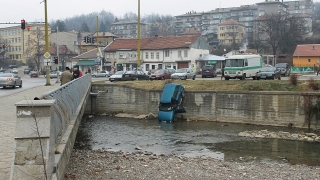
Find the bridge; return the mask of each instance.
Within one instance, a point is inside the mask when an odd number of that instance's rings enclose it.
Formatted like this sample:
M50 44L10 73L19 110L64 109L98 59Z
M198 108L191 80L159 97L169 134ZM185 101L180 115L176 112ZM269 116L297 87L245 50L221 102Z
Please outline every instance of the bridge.
M13 162L11 168L10 179L22 179L26 180L43 179L63 179L73 147L79 125L85 110L85 106L90 96L95 94L91 92L91 75L86 75L48 92L41 96L39 100L30 100L26 99L19 102L15 103L17 120L14 138L15 144L13 158Z

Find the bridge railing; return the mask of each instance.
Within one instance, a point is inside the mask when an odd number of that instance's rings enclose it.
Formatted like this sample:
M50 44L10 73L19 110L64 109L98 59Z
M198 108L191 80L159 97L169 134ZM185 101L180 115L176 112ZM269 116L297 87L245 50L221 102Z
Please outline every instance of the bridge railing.
M61 139L65 132L69 124L71 117L75 116L76 111L80 104L82 99L88 91L91 83L91 75L85 75L72 81L60 87L48 92L42 96L42 99L49 100L55 100L54 107L53 117L55 130L54 132L55 138L55 145L58 145L60 143Z

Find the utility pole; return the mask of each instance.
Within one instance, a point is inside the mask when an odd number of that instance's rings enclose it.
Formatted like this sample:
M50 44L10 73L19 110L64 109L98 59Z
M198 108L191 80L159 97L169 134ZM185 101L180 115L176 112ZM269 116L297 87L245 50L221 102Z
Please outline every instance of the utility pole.
M138 49L137 47L138 54L137 65L137 69L140 69L141 60L140 59L140 55L141 57L140 52L140 0L138 0L138 27L137 32L138 30L137 34L138 32Z
M56 34L56 48L58 60L58 65L57 74L57 78L56 83L60 83L60 79L59 74L60 76L59 71L59 61L61 61L63 60L59 58L59 52L58 37L58 27L57 25ZM64 71L64 66L61 67L63 68L62 71ZM62 65L64 64L63 62Z
M49 54L49 40L48 36L49 38L48 28L48 24L47 9L47 0L44 0L45 12L45 49L46 53L44 54ZM50 84L50 80L49 73L50 67L48 64L46 67L46 86L52 85Z

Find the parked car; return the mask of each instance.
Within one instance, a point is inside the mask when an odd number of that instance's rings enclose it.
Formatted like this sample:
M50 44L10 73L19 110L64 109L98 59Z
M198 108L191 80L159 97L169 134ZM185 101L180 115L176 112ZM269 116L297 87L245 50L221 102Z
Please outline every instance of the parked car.
M13 73L17 74L18 72L18 68L14 68L10 71Z
M288 63L279 63L274 66L281 71L281 75L284 76L290 76L291 71L290 66Z
M175 71L174 69L161 69L159 70L158 70L154 73L149 76L150 80L159 80L170 79L172 74L176 72Z
M0 72L1 73L10 73L10 70L5 69L1 69Z
M21 76L20 78L17 74L9 73L3 73L5 74L0 74L0 87L1 85L4 89L5 88L9 86L13 88L13 89L17 87L16 86L22 87L22 83Z
M182 80L191 79L195 80L196 76L195 72L190 68L183 68L179 69L174 73L171 75L171 79L180 79Z
M30 68L25 68L24 70L24 74L29 74L31 70Z
M109 81L111 82L116 81L121 81L123 73L125 72L123 71L117 71L117 72L109 77Z
M273 79L271 80L277 79L281 80L281 71L275 67L265 67L261 69L257 74L256 78L257 80L264 79Z
M180 84L169 83L164 86L162 94L160 100L158 114L158 120L161 121L174 121L175 117L175 114L180 113L184 113L186 112L182 104L185 96L184 93L184 87Z
M49 73L49 75L50 79L55 78L59 77L58 76L58 72L60 77L62 73L63 72L57 71L53 71ZM46 78L46 75L45 76Z
M149 80L149 76L142 71L140 70L133 70L131 71L127 71L122 75L122 79L121 79L122 81L133 80Z
M39 75L37 71L30 71L29 76L30 74L31 79L33 77L38 77Z
M100 71L97 73L92 74L92 77L110 77L110 72L103 70L101 71Z
M201 72L202 74L202 78L209 77L213 77L213 78L217 76L217 72L215 66L213 65L206 65L202 67L202 72Z

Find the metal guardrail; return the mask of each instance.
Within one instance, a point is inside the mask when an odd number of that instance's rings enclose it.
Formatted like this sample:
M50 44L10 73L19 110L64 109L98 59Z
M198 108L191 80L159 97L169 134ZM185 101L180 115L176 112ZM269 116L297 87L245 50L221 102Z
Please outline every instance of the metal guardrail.
M48 100L56 100L54 107L53 117L55 125L55 143L57 146L60 142L69 124L71 117L74 116L84 96L88 93L91 81L91 75L85 75L72 81L43 95L43 99Z

